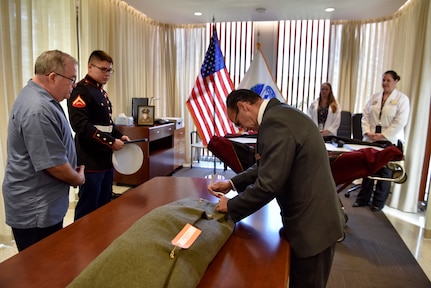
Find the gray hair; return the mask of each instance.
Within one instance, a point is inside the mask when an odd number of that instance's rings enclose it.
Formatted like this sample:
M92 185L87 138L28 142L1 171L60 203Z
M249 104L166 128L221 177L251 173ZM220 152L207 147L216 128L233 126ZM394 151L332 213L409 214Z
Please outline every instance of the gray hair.
M51 51L46 51L41 54L36 60L35 64L34 71L36 75L45 75L54 72L62 73L66 65L70 62L76 65L79 65L76 59L70 55L61 51L57 50L49 50Z

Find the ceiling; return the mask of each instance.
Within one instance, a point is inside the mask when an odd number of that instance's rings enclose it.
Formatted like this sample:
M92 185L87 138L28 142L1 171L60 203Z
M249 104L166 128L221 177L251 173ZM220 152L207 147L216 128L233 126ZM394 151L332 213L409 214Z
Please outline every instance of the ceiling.
M335 20L357 20L378 18L391 15L409 0L123 0L131 6L142 12L148 17L159 22L169 24L194 24L211 22L213 18L217 22L250 21L298 20L328 19ZM328 7L332 7L336 10L330 13L323 11ZM194 16L193 13L197 11L202 12L202 16ZM264 12L256 12L257 8L265 8Z

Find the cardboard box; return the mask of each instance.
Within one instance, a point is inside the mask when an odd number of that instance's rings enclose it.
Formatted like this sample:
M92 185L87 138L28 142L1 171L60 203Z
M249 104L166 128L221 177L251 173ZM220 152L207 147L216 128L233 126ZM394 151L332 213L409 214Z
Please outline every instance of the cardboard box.
M184 127L183 118L167 117L163 117L163 119L167 119L169 122L174 123L175 123L175 129L179 129L183 127Z

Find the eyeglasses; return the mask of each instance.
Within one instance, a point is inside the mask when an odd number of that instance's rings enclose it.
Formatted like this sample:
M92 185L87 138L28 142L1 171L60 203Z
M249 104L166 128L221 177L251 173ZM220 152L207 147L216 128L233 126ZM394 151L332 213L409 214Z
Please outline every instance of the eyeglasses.
M71 83L72 85L76 83L76 78L70 78L66 76L56 72L53 72L56 74L71 81Z
M46 74L45 75L45 76L49 76L51 73L55 73L55 74L60 76L71 81L71 85L74 85L76 82L76 78L74 77L75 78L71 78L56 72L51 72Z
M109 68L101 67L99 67L91 63L89 64L99 69L102 73L106 73L113 74L114 72L114 70Z

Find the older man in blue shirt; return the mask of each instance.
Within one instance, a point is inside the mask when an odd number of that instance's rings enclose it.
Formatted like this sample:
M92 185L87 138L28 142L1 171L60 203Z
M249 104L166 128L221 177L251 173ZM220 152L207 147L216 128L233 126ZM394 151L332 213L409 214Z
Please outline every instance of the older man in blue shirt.
M77 160L74 143L69 125L63 110L59 103L70 96L77 75L77 61L69 55L57 50L43 52L37 59L35 65L35 75L22 90L16 99L11 111L8 126L7 157L6 171L2 188L6 214L6 223L11 226L14 235L18 250L21 251L51 234L63 228L63 220L69 205L69 192L70 186L77 186L85 183L84 166L76 167Z

